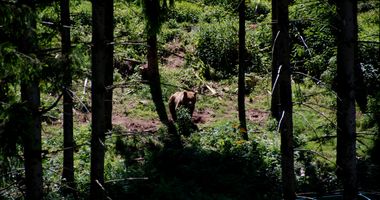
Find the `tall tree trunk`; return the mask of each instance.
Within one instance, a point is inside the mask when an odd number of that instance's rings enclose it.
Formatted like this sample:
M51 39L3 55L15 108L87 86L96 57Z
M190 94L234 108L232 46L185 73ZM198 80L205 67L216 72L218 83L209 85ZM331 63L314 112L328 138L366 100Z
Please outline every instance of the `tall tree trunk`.
M113 75L114 71L113 60L113 55L114 47L113 43L114 39L114 22L113 18L114 13L113 0L107 0L105 7L105 31L106 29L105 35L107 43L105 51L106 51L106 57L104 58L106 63L105 82L105 86L108 87L113 85ZM113 90L111 89L107 89L106 91L105 102L105 112L106 128L107 132L112 130L112 126L113 94Z
M21 86L21 100L25 103L27 110L25 114L27 120L25 126L23 134L24 154L24 160L26 184L26 199L31 200L39 200L43 198L42 160L41 151L42 153L41 135L41 123L40 102L40 90L38 77L32 74L27 74L30 76L28 81L22 81ZM24 9L26 15L29 15L25 23L26 27L22 27L25 31L22 38L19 38L19 50L26 55L36 52L36 35L35 31L36 25L36 21L34 17L29 17L36 11L33 3L27 0L18 2L21 9ZM34 68L33 64L29 67Z
M357 199L357 185L356 162L356 131L355 88L355 66L357 63L357 54L356 50L357 42L357 2L353 0L342 0L337 2L337 11L339 19L339 25L337 37L338 52L337 53L337 162L338 169L337 172L338 176L343 183L344 193L344 199Z
M162 94L160 78L158 65L157 46L157 34L148 33L148 38L147 42L148 46L148 54L147 56L148 60L148 64L147 77L149 81L150 88L150 92L158 115L161 122L167 127L169 134L170 139L170 143L176 147L180 147L180 139L175 126L173 122L169 120L162 98Z
M41 153L42 149L41 140L41 122L39 109L40 107L40 93L39 84L37 80L31 80L27 83L22 83L21 88L21 93L22 101L26 103L28 111L27 115L29 115L27 125L23 134L24 152L24 159L26 183L26 199L34 200L38 200L43 199L43 191L42 168L42 160Z
M157 0L144 0L144 11L147 17L148 22L147 31L147 39L148 51L147 55L148 63L148 67L146 73L146 78L148 79L150 87L150 92L158 115L160 120L167 128L169 133L170 141L169 145L177 148L182 146L175 126L173 122L169 120L162 98L162 94L160 78L158 63L157 46L157 34L159 30L160 22L160 17L161 13L160 2Z
M75 190L74 173L74 149L73 126L73 95L71 91L72 83L71 63L69 58L71 49L70 30L70 17L69 0L60 0L61 16L61 40L63 61L62 62L62 68L64 71L64 78L63 99L63 119L64 141L63 165L62 178L64 184L68 186L63 190L74 194Z
M285 200L295 199L295 185L294 162L293 137L292 106L291 76L290 67L290 59L289 32L288 28L289 24L288 13L288 0L272 0L272 9L273 23L272 32L274 40L272 67L272 87L274 87L272 98L272 114L279 122L281 137L281 160L282 172L283 196Z
M238 107L239 119L240 125L239 130L242 135L243 140L248 140L247 128L246 123L245 102L245 54L246 50L245 41L245 34L246 36L245 27L245 0L240 1L239 10L239 65L238 86Z
M279 39L280 34L280 31L279 16L278 0L272 0L272 84L271 105L271 113L272 117L273 117L279 121L281 116L280 111L280 96L278 84L279 73L280 59L280 44L278 43L282 40Z
M150 34L149 33L147 42L148 44L148 69L147 74L148 72L148 78L150 86L150 90L152 97L154 103L156 108L157 113L161 122L166 125L169 121L167 113L162 98L162 91L160 85L160 78L158 65L157 46L157 38L156 34Z
M106 68L108 63L105 59L108 57L106 49L109 44L107 40L106 33L107 32L106 27L107 19L106 21L107 11L107 1L97 0L93 0L92 3L92 77L92 127L91 150L91 176L90 195L90 199L105 199L104 182L104 167L105 145L106 120L105 113L105 98L106 96L105 79Z

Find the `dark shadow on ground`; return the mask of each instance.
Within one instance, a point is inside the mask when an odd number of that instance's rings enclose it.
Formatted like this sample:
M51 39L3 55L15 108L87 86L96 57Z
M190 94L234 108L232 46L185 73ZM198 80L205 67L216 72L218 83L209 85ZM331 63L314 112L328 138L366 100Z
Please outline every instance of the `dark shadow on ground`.
M135 145L126 141L118 140L117 148L119 153L126 159L125 165L126 169L125 178L140 177L145 177L148 179L131 179L120 182L108 184L107 189L109 196L113 199L163 199L167 200L208 199L280 199L280 193L278 176L272 166L268 166L260 155L255 146L247 148L246 152L243 149L220 152L200 148L198 145L191 145L182 149L170 149L157 145L152 142L145 143L145 146L141 146Z

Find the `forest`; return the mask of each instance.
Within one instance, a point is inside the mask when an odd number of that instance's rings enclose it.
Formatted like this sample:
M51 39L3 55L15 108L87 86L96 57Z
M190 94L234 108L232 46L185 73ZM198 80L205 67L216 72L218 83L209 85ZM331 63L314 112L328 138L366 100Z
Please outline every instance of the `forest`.
M0 199L80 199L109 200L126 199L193 200L315 200L319 199L380 200L380 1L374 0L90 0L0 0Z

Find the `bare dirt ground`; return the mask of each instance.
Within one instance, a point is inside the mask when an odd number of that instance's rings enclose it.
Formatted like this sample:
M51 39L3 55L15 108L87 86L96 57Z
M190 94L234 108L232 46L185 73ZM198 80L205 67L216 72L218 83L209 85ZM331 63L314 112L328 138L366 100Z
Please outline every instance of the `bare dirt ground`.
M182 47L181 47L179 42L175 40L173 40L173 42L168 43L166 46L167 53L169 53L168 57L162 59L165 61L165 66L169 67L170 68L176 68L181 67L184 65L185 61L184 57L185 55L185 49Z
M135 119L124 116L113 116L113 124L123 126L129 132L156 132L161 124L158 119L153 120L149 120ZM215 118L214 111L210 109L205 109L207 110L195 111L192 119L194 123L199 124L205 124ZM269 116L269 112L258 110L252 109L246 111L247 116L247 120L252 121L250 122L257 123L263 125Z
M126 116L113 116L113 124L122 126L123 127L129 132L155 132L157 131L160 124L159 120L149 120L133 119Z
M251 109L246 111L247 118L248 120L258 124L260 125L264 125L265 121L267 120L269 116L269 112L255 109Z
M122 126L122 127L126 128L127 132L156 132L161 124L159 120L158 119L150 120L135 119L125 116L115 115L117 116L113 116L113 124ZM194 112L193 117L192 119L194 123L199 124L204 124L212 118L213 118L213 111L211 110L206 110L204 111Z

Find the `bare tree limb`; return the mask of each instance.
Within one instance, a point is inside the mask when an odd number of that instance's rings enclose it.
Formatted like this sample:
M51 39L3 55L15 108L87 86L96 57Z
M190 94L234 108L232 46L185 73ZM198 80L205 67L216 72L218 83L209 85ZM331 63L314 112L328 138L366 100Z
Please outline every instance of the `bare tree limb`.
M41 114L47 113L49 111L56 107L63 95L63 93L60 94L60 95L53 104L46 108L41 108L40 113Z

